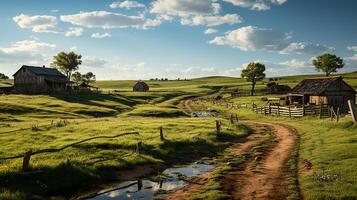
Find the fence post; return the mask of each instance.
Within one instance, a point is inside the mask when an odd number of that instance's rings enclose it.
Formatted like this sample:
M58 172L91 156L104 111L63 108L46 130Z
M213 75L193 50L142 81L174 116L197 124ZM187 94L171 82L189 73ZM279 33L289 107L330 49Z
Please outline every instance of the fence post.
M303 107L303 116L305 116L305 105L303 105L302 109Z
M340 112L340 107L337 107L337 111L336 115L337 113L336 120L338 122L339 122Z
M142 152L143 147L141 146L143 146L141 141L140 140L137 144L136 148L136 152L139 154L143 153Z
M320 105L320 111L319 118L322 119L322 108L323 108L321 103Z
M269 115L271 115L271 104L269 102Z
M291 118L291 106L289 104L289 118Z
M357 122L357 116L355 106L350 99L349 101L348 99L348 103L352 118L352 119L356 124Z
M219 135L221 131L221 121L217 120L216 121L216 134Z
M25 171L29 171L30 167L30 159L32 155L32 150L27 151L24 155L23 162L23 166L22 171L27 172Z
M163 128L161 127L159 128L160 132L160 140L162 141L166 140L164 139Z
M279 104L277 110L278 108L277 112L277 115L280 116L280 106Z

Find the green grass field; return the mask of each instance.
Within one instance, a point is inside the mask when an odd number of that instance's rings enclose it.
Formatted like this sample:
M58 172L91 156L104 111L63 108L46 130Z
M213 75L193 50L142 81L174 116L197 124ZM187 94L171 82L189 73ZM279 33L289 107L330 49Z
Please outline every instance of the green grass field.
M150 92L136 93L130 90L135 81L99 81L95 84L102 90L102 94L52 95L0 95L0 143L0 158L20 154L31 149L35 151L46 148L58 148L71 143L95 136L110 136L126 132L138 131L141 135L130 135L115 139L98 139L79 144L56 153L35 155L31 160L31 166L35 171L40 170L39 174L30 176L20 173L22 159L0 161L0 199L25 199L34 194L43 196L63 193L72 194L74 190L83 187L83 182L93 183L104 182L116 175L117 170L151 163L167 165L185 162L204 156L214 156L236 139L246 136L246 129L242 127L224 131L224 137L217 138L214 133L214 119L201 119L191 118L183 106L183 100L201 96L224 94L237 89L248 93L251 85L243 79L226 77L207 77L184 81L148 81ZM300 145L300 167L305 159L313 164L312 170L303 172L299 182L304 199L357 199L357 193L357 155L357 127L351 123L349 118L343 118L337 123L310 117L296 120L261 116L243 108L236 111L240 118L285 123L296 127L301 138ZM232 98L231 101L240 104L265 104L261 100L262 96ZM304 78L314 75L303 76L279 77L279 84L295 85ZM357 73L341 74L348 83L357 89ZM145 155L139 155L134 152L137 141L144 141ZM160 141L158 128L164 126L166 141ZM270 79L266 79L256 85L258 90L263 89ZM9 86L11 81L0 81L0 86ZM224 128L229 125L224 121Z

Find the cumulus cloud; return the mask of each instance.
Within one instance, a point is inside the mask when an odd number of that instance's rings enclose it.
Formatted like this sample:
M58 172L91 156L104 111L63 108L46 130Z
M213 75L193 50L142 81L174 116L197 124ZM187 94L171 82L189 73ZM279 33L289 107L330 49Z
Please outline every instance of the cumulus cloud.
M259 50L262 51L277 52L281 54L303 54L316 55L329 52L333 52L335 48L322 45L303 42L294 42L290 43L291 35L286 33L278 32L271 29L260 28L253 26L247 26L228 32L227 32L225 36L219 36L215 38L209 42L210 44L223 45L227 45L233 48L238 48L244 51L255 51Z
M242 18L239 15L235 14L227 14L223 16L217 15L212 15L206 16L202 15L198 15L191 17L185 17L181 19L181 24L184 25L196 26L201 25L212 26L216 26L224 24L229 24L231 25L242 22Z
M206 29L204 32L204 34L207 34L205 35L209 34L213 34L218 32L218 30L217 29L209 28L210 29Z
M356 51L357 53L357 46L348 46L347 49L352 51Z
M283 33L274 31L270 29L260 28L253 26L247 26L228 32L227 32L225 36L216 37L208 43L212 44L221 45L226 45L230 46L234 48L238 48L244 51L251 51L260 50L275 51L283 49L286 45L286 40L288 39L288 35Z
M199 15L218 14L221 8L220 4L212 0L157 0L152 3L152 6L150 12L152 13L178 16Z
M0 48L0 50L1 50L5 53L11 54L12 53L17 53L21 52L30 53L41 52L39 51L53 49L57 46L54 44L48 43L36 41L37 40L21 40L23 41L18 41L12 44L11 45L10 47Z
M16 22L18 26L24 29L32 29L32 31L37 32L48 32L57 33L56 29L57 19L55 16L44 15L40 15L30 16L23 14L18 15L12 18L14 22Z
M65 30L64 35L67 37L75 36L76 37L81 36L83 33L83 28L77 27L70 27L66 32Z
M100 39L106 38L110 38L111 36L111 34L107 33L94 33L90 36L93 38Z
M236 6L239 6L244 8L248 8L252 10L268 10L270 9L272 5L281 5L288 1L286 0L223 0L230 3L231 3Z
M37 40L21 40L23 41L18 41L11 44L7 47L0 47L0 67L3 73L12 74L18 69L18 67L24 64L33 65L42 65L50 62L49 59L51 57L44 54L53 51L56 47L56 45L51 43L41 42Z
M104 66L109 62L107 61L106 60L95 57L85 57L84 56L82 65L88 67L98 68L98 67L100 68Z
M60 16L61 21L70 23L75 25L82 26L89 28L101 28L105 29L124 28L130 28L145 29L151 27L157 26L161 24L161 21L158 19L146 19L144 15L136 16L132 16L104 11L95 11L91 12L81 12L76 14L70 15L66 15Z
M306 54L315 55L325 53L329 53L335 51L335 48L326 46L325 45L315 44L303 42L293 42L295 43L290 43L286 48L281 51L282 54Z
M124 8L128 9L135 8L143 8L147 7L145 5L140 3L136 1L128 0L127 0L120 2L121 1L113 2L111 5L110 3L110 8L116 9L119 8Z

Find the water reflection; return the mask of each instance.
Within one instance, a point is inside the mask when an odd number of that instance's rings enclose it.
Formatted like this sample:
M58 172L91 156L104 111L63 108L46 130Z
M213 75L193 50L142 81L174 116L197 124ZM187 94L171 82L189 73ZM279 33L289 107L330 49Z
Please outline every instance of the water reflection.
M127 181L119 184L115 187L106 189L101 191L97 193L97 196L87 199L98 200L118 200L135 199L141 200L152 199L157 191L169 191L180 188L186 185L186 182L182 180L184 176L185 177L189 177L196 176L205 172L213 168L213 165L208 164L199 162L183 167L169 168L163 172L167 178L160 180L156 182L148 180Z

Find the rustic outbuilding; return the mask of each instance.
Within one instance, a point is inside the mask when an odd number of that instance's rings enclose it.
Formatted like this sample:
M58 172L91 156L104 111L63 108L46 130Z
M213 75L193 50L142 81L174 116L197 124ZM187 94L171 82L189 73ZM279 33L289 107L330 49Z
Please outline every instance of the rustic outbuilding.
M133 91L136 92L145 92L149 91L149 86L143 81L138 81L133 87Z
M286 94L290 92L291 90L290 86L286 85L281 85L274 83L276 84L272 84L268 86L267 85L267 89L269 93L270 94Z
M62 92L66 91L70 89L71 82L67 78L66 76L54 68L40 67L23 65L13 76L14 78L14 89L16 92L29 93L41 93L58 92Z
M348 110L348 100L351 100L353 104L355 104L356 92L354 88L348 84L340 77L329 77L327 78L309 78L302 81L292 89L292 92L288 95L287 100L288 104L300 104L304 105L308 104L313 105L326 105L335 107L339 107L343 111Z

